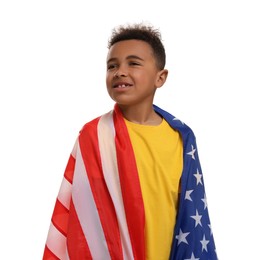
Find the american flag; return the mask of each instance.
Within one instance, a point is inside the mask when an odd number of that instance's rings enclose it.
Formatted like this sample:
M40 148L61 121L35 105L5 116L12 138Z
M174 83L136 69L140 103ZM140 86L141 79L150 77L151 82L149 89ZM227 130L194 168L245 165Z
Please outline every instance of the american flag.
M43 260L69 259L74 260L83 260L87 259L102 260L112 259L119 260L145 260L145 240L144 235L145 217L143 201L134 154L126 126L119 108L116 104L114 110L99 117L86 124L80 132L68 162L57 198L47 238ZM164 117L170 125L181 133L184 147L184 166L181 181L181 193L177 218L170 255L170 259L181 260L217 260L214 241L209 218L203 178L198 156L194 134L191 129L182 122L170 114L154 105L155 111Z

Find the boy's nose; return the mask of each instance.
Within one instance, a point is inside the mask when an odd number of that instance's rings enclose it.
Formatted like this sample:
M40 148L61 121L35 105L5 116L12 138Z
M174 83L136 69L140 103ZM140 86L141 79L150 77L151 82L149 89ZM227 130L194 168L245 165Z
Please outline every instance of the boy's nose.
M115 78L120 77L124 77L128 74L127 73L124 69L119 68L114 74L114 77L117 77Z

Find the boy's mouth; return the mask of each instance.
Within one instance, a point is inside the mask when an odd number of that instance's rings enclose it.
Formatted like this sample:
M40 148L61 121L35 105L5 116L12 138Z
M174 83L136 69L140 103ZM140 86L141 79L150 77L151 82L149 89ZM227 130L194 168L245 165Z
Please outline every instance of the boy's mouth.
M113 88L124 88L132 86L129 84L116 84L118 85L114 85Z
M113 88L127 88L132 86L132 84L126 81L122 80L123 81L118 80L118 81L113 82Z

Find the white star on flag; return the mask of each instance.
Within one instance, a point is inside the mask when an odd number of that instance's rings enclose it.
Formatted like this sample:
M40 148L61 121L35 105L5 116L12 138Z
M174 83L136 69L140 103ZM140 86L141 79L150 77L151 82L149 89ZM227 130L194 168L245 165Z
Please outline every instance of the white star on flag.
M187 245L188 243L186 239L186 238L189 234L191 232L183 233L181 229L180 230L178 235L176 235L176 239L178 239L178 245L182 242L186 243Z
M204 209L208 208L207 207L207 202L206 195L204 193L204 198L200 200L202 200L204 204Z
M192 157L192 159L196 160L195 159L194 153L196 152L196 148L195 150L193 145L191 145L192 150L186 154L193 156Z
M210 236L213 234L211 224L208 224L208 225L210 229Z
M183 259L186 260L199 260L201 258L195 258L194 253L193 254L192 252L191 257L190 259Z
M197 186L200 182L201 185L203 185L202 180L201 181L202 176L199 172L199 171L197 168L197 173L193 175L195 176L197 181Z
M185 199L192 201L192 197L191 199L190 194L194 191L192 190L187 190L185 195Z
M184 126L184 121L183 123L180 119L176 118L173 118L173 121L180 121Z
M207 245L209 242L209 240L206 240L205 235L203 235L203 240L200 240L200 242L202 245L202 252L204 249L207 253L208 249L207 251Z
M202 226L201 220L202 216L203 215L199 215L198 211L196 209L196 215L191 216L189 216L195 220L195 227L198 225Z

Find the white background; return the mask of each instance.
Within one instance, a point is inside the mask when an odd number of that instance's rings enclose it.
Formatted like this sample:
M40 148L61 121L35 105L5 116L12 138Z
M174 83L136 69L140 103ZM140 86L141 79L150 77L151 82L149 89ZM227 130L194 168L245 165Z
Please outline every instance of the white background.
M261 137L262 39L262 10L260 1L225 0L215 1L210 0L156 1L122 1L118 0L104 1L16 1L0 1L0 172L1 176L0 195L1 202L0 213L0 234L1 240L0 259L19 259L34 260L41 259L53 209L65 167L78 132L84 123L112 109L113 103L107 94L105 86L105 62L107 50L107 42L113 27L123 23L148 21L161 30L167 54L167 66L169 77L163 88L159 89L156 95L155 103L178 117L192 128L196 134L199 152L206 188L209 210L218 253L220 260L261 259L261 253L261 193L261 150L262 146Z

